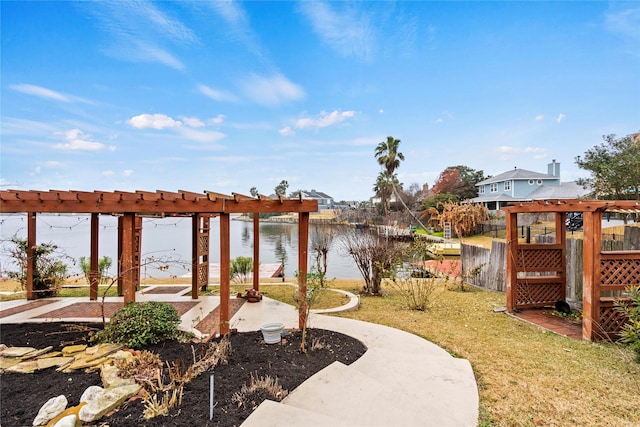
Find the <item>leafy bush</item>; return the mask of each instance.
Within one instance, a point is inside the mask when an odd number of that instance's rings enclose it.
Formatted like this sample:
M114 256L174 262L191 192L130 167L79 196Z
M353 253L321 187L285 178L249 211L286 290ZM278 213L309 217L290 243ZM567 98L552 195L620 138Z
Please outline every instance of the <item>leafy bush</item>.
M253 270L253 259L250 257L245 257L239 256L231 261L230 272L231 279L240 283L245 283L249 275Z
M618 302L615 307L628 318L620 333L620 341L630 344L631 349L636 352L636 362L640 363L640 286L629 286L626 290L631 300L629 304L622 302Z
M116 311L103 331L98 332L95 336L95 340L102 342L111 342L125 345L132 348L140 348L150 344L155 344L165 340L175 339L180 336L180 332L177 328L181 321L178 311L168 303L152 301L148 302L133 302Z
M65 279L67 270L67 266L62 260L66 256L59 254L57 245L50 243L43 243L33 247L33 256L35 267L33 273L33 287L35 292L36 298L42 298L56 296ZM28 255L27 251L28 247L28 240L13 236L9 242L14 246L8 249L8 254L19 267L19 271L15 272L9 272L8 275L11 279L18 280L24 290L26 287L27 279Z
M97 277L98 279L98 283L104 283L105 278L107 273L112 264L112 259L107 256L102 256L98 261L98 273ZM90 258L83 256L79 257L79 263L88 284L90 284L90 267Z

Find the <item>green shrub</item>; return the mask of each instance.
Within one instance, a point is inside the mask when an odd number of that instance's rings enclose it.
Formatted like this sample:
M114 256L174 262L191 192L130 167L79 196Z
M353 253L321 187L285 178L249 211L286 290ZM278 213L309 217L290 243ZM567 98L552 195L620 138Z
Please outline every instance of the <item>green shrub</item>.
M180 332L177 328L181 321L178 311L168 303L150 301L152 302L134 302L128 304L114 313L104 330L97 333L94 339L100 342L111 342L125 345L132 348L140 348L150 344L155 344L165 340L175 339L180 336Z
M67 266L62 260L68 258L64 255L59 253L57 245L50 243L43 243L34 246L32 254L34 262L33 281L33 288L36 298L43 298L56 296L65 279L67 270ZM28 240L15 236L10 239L11 247L8 248L7 253L19 267L19 271L8 272L9 278L19 281L23 289L26 289L27 281L27 271L29 258L28 251Z
M620 341L629 344L631 349L636 353L636 362L640 363L640 286L629 286L626 290L629 295L630 303L618 302L616 308L628 318L628 321L624 324L620 333Z
M231 261L230 272L231 280L237 281L240 283L245 283L249 275L253 270L253 259L250 257L245 257L239 256Z

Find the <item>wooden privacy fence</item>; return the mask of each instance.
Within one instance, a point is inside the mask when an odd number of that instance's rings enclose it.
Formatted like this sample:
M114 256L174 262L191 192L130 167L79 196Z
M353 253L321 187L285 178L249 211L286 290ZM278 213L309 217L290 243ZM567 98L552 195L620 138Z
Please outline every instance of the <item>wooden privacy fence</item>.
M491 249L466 244L462 244L460 257L462 274L467 283L489 290L502 292L506 292L506 243L499 241L493 241ZM583 256L584 252L582 239L568 238L566 244L566 299L581 305L583 294ZM640 227L625 227L623 240L605 240L601 242L602 251L631 251L640 250ZM548 243L553 243L554 235L536 236L535 244Z

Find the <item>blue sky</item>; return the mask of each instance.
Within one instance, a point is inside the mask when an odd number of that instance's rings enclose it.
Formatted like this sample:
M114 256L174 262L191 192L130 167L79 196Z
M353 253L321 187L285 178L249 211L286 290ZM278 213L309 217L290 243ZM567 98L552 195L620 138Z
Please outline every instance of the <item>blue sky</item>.
M404 185L433 183L444 168L460 164L494 175L516 167L542 172L553 158L560 162L563 182L587 175L573 164L575 157L601 142L604 134L626 135L640 130L640 2L186 2L1 2L1 188L28 189L210 191L247 194L253 186L266 195L284 178L290 189L322 190L338 200L368 199L380 168L374 158L374 147L390 135L401 140L400 149L406 157L397 172Z

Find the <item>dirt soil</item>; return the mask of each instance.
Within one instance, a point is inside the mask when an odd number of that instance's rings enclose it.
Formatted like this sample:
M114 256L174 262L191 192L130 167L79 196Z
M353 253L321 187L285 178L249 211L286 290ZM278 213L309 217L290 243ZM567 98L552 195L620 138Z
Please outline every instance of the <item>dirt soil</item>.
M181 406L171 411L168 415L145 420L142 415L144 406L141 400L130 400L113 413L93 425L100 426L239 426L264 399L265 395L258 393L249 396L247 405L243 408L232 402L232 395L241 389L243 384L249 385L251 377L268 375L278 380L282 387L290 392L312 375L335 361L349 364L357 359L366 351L366 347L359 341L343 334L319 329L310 329L307 344L319 339L326 347L305 352L300 351L301 332L292 330L282 344L265 344L260 332L239 333L231 335L232 348L228 364L215 367L215 404L213 421L209 421L209 399L210 379L207 373L193 379L185 388ZM64 393L71 407L77 405L84 390L91 385L102 385L99 374L81 372L70 374L58 373L53 368L31 374L0 373L0 425L5 427L30 426L41 406L50 398ZM56 351L66 345L82 343L88 340L89 332L77 324L61 323L45 323L41 324L0 324L0 342L8 346L27 346L43 348L51 344ZM193 354L199 355L204 343L182 343L168 341L158 345L150 346L144 349L157 353L164 362L179 362L183 372L193 361ZM100 327L93 324L81 324L93 328Z

